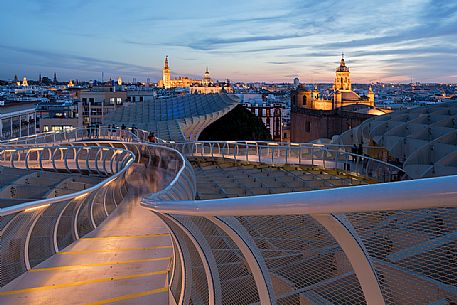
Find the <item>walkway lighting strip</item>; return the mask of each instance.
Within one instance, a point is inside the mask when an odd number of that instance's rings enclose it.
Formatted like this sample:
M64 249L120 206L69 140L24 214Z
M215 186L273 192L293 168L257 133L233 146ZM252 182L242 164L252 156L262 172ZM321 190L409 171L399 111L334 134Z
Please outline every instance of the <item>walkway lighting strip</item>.
M49 206L51 205L49 204L45 204L43 205L42 205L35 207L25 209L24 212L30 212L44 208L48 207Z

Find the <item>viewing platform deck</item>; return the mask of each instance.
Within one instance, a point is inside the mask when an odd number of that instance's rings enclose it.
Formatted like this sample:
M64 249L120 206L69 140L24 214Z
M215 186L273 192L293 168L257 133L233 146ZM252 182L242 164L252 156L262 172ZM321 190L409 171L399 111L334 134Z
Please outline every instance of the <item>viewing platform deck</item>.
M118 304L168 304L168 294L167 279L170 266L170 259L173 253L171 238L165 225L158 217L139 206L140 199L146 188L140 172L132 174L129 180L129 192L117 209L96 229L0 289L0 304L5 305L10 304L21 305L62 304L64 299L66 304L106 304L114 302Z

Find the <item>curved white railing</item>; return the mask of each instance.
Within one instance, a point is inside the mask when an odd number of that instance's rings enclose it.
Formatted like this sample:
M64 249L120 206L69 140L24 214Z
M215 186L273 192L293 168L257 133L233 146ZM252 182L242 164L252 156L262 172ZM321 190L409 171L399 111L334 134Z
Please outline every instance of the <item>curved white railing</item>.
M83 144L103 147L116 144L135 154L137 160L164 170L170 174L161 191L144 197L142 204L161 218L171 230L175 252L169 283L171 295L177 304L360 304L432 304L444 304L457 300L455 257L454 252L457 228L457 206L455 188L457 180L455 176L297 193L200 201L188 200L195 196L195 179L192 168L184 156L279 164L294 164L332 169L354 174L378 182L389 182L405 179L402 169L376 159L349 153L343 149L317 145L287 145L240 142L199 142L150 144L140 143L138 139L123 141L121 137L111 142L97 136ZM67 141L66 148L81 144ZM87 140L87 136L82 136L79 141Z
M102 142L95 139L85 140L86 133L77 143L68 138L59 145L39 146L35 144L23 144L19 141L0 150L0 166L25 169L27 174L36 173L51 172L68 173L101 177L102 181L92 186L62 196L33 200L11 198L6 200L10 205L0 209L0 268L2 272L0 279L0 286L4 285L99 226L122 201L127 192L128 169L135 162L144 165L135 167L135 170L143 170L146 176L154 175L154 180L158 188L166 189L156 194L162 198L174 193L173 199L192 199L195 195L195 179L192 168L180 153L171 148L146 143L123 141L126 134L122 133L120 138ZM160 171L160 178L155 176ZM48 134L43 138L48 140Z
M184 294L175 291L176 301L187 295L194 303L225 304L233 301L230 296L236 289L236 300L240 303L278 304L292 300L292 304L311 303L338 303L397 304L411 303L429 304L457 299L457 290L454 285L457 273L451 256L457 230L457 194L455 190L457 176L445 177L306 192L200 201L164 201L144 198L142 204L153 211L163 219L174 233L188 277L192 278L191 282L183 280Z
M84 188L78 191L62 186L63 193L69 193L64 195L39 199L26 199L27 190L22 188L17 195L5 201L11 201L7 206L0 209L0 266L2 273L0 280L1 287L18 276L96 228L121 202L127 191L125 179L127 171L135 161L135 155L130 151L124 149L111 147L65 146L46 146L40 147L28 147L8 148L0 150L0 166L22 169L29 175L35 173L37 181L51 177L49 173L42 179L43 173L50 172L78 174L82 176L96 176L100 182L88 187L83 182ZM74 183L66 176L62 176L61 181L67 183ZM6 187L18 188L14 183ZM53 194L58 194L56 189Z
M101 127L93 128L75 128L57 132L50 132L40 133L28 136L1 141L0 144L4 146L9 145L39 144L54 143L54 144L71 141L89 140L94 139L102 138L107 140L135 142L142 141L138 136L127 129Z
M9 207L0 208L0 217L30 209L40 207L45 207L54 203L69 200L92 193L122 176L135 160L135 157L133 153L124 149L108 147L98 147L76 146L71 147L63 146L48 146L44 147L19 148L0 150L0 165L15 168L21 168L29 170L37 170L60 171L71 173L94 173L102 177L109 176L101 182L87 189L66 195L27 202Z
M175 143L166 142L160 145L165 145L175 148L185 155L194 157L217 158L232 160L279 165L283 165L288 164L318 167L325 169L337 170L378 182L389 182L393 181L404 180L408 178L402 169L396 166L380 160L365 155L363 156L347 152L342 148L338 148L338 146L329 146L313 144L280 145L274 142L264 143L265 142L228 141L204 142L199 141L195 142Z
M455 192L455 186L457 182L457 176L446 176L442 177L403 181L386 184L379 184L311 191L219 199L212 200L168 201L152 200L150 196L143 199L143 205L158 213L172 213L181 215L208 216L254 216L279 215L319 214L385 211L432 208L457 207L457 192Z

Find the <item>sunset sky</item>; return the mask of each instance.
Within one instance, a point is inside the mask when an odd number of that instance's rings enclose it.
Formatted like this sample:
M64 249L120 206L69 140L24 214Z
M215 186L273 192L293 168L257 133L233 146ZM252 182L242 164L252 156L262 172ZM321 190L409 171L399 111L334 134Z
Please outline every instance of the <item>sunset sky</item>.
M165 55L169 55L172 76L185 75L199 78L208 66L213 79L239 81L260 81L291 82L297 75L303 82L329 82L333 80L335 69L343 51L354 82L396 81L409 82L411 78L423 82L457 82L457 1L441 0L384 0L319 1L297 0L168 1L46 0L3 1L0 38L0 79L12 79L15 74L37 80L39 72L50 77L56 71L60 80L77 79L83 80L100 79L102 70L107 78L121 76L128 81L132 79L157 81L160 77Z

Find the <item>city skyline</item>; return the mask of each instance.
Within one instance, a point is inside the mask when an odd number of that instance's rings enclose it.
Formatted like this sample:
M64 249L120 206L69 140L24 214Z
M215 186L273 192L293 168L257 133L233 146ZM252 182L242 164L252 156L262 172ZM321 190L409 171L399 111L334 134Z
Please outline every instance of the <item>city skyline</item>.
M107 80L121 75L124 79L150 80L154 82L160 80L165 54L170 56L172 77L182 75L201 78L207 65L213 78L221 80L247 81L289 82L296 76L303 82L331 82L343 51L355 83L382 82L407 82L411 81L457 83L457 4L444 1L413 0L399 1L322 1L318 3L297 0L277 1L232 1L220 6L206 0L195 3L181 3L177 6L139 1L124 3L74 1L70 2L22 0L14 3L6 3L1 6L8 12L0 21L3 28L0 45L0 79L12 79L14 75L37 80L39 74L52 76L55 71L61 80L76 79L84 80L100 79L103 71Z

